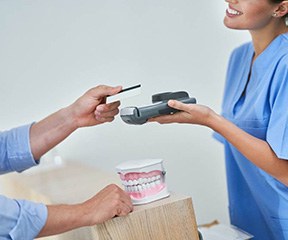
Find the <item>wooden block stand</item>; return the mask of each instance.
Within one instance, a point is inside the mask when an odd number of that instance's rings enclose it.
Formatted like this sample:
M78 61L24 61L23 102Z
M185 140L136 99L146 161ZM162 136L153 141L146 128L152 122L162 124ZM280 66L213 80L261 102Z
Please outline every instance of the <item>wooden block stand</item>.
M169 197L144 205L136 206L133 212L124 217L116 217L99 225L77 229L60 235L42 238L48 240L133 240L199 240L196 222L191 197L183 196L172 192ZM120 179L114 174L104 172L89 166L80 165L75 163L69 163L64 166L47 170L35 171L19 174L15 173L1 176L0 183L4 188L3 194L9 197L16 198L23 198L38 202L42 202L46 204L75 203L81 202L93 196L97 192L107 185L113 183L121 186Z

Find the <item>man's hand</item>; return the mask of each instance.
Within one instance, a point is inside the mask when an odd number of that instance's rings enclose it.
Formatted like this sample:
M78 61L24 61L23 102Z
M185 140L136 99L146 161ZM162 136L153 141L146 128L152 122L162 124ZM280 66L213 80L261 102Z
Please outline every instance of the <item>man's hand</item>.
M116 185L112 184L103 189L92 198L82 204L83 213L85 213L87 218L87 225L93 225L101 223L110 219L116 216L125 216L133 210L133 207L130 196L124 191Z
M39 159L44 154L69 136L69 135L80 127L90 126L113 121L114 117L119 113L119 108L120 102L114 102L109 104L105 104L107 96L117 94L123 87L113 87L101 85L91 89L69 106L58 111L31 126L30 133L30 141L32 153L35 159Z
M121 86L115 87L101 85L87 91L85 94L78 99L71 105L69 107L71 114L77 125L77 127L81 127L97 125L105 122L109 122L113 121L115 116L119 113L119 108L120 103L119 101L107 104L106 103L106 97L108 96L117 94L122 88Z
M102 223L116 216L124 216L128 214L133 210L133 206L130 198L128 194L115 184L112 184L107 186L90 199L81 204L69 205L55 205L47 206L48 212L48 218L45 225L37 237L41 237L48 236L58 234L72 230L78 228L86 226L91 226Z

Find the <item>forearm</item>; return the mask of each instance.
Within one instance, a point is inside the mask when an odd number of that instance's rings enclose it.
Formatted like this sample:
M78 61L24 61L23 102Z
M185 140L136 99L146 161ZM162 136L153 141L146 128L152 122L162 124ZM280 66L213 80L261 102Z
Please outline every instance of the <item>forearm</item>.
M116 216L124 216L133 210L133 206L129 195L115 184L110 184L104 188L94 196L88 200L80 204L68 205L48 206L48 217L45 225L39 234L39 237L53 235L65 232L74 229L81 227L94 225L102 223Z
M274 177L283 183L288 186L288 174L287 176L288 168L288 161L283 160L279 159L266 141L262 140L251 135L247 133L223 117L214 113L210 117L207 125L215 131L222 135L225 138L236 148L249 160L254 164Z
M78 128L75 120L73 117L72 112L69 107L60 110L54 113L42 120L32 125L30 132L30 140L31 150L33 155L35 159L38 159L44 154L52 148L62 141L74 131Z
M48 217L45 225L37 237L41 237L59 234L81 227L88 225L85 221L85 216L82 210L81 205L82 204L78 204L76 205L55 205L47 206L48 212Z

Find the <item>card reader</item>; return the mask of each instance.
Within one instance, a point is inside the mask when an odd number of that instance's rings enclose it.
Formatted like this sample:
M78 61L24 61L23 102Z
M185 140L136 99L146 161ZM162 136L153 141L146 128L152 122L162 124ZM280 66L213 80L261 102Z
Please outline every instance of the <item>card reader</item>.
M128 124L141 125L147 122L149 118L150 118L162 115L173 114L179 111L179 110L172 108L168 106L168 101L173 99L189 104L196 104L196 98L190 98L187 92L183 91L177 92L167 92L156 94L152 96L152 105L140 107L125 107L120 110L120 116L124 122Z

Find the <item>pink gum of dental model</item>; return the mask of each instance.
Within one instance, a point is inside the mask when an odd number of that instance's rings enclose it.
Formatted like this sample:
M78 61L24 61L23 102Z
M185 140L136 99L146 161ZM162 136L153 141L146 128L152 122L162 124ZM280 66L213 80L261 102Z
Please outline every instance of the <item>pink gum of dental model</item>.
M169 196L169 193L165 181L165 175L166 173L163 166L163 159L145 159L143 160L137 160L125 162L117 166L116 168L126 192L130 195L131 198L134 205L145 204Z

